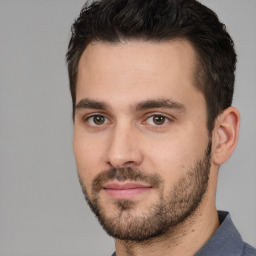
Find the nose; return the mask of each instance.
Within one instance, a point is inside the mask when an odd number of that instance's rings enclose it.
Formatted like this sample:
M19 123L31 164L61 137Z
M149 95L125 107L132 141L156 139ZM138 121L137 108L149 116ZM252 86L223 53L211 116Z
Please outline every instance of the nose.
M128 126L116 126L113 130L109 140L109 145L107 153L107 162L109 166L115 168L132 167L138 167L142 163L143 159L143 155L141 150L139 146L139 140L137 135L135 129Z

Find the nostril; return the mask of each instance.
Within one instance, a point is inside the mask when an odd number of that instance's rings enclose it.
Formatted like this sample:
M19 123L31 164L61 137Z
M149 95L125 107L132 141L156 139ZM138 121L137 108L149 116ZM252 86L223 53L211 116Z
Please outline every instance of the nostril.
M107 163L109 166L109 168L118 168L116 169L120 168L129 167L133 166L134 167L138 165L135 161L131 161L123 162L124 163L120 162L114 162L108 161Z
M128 161L123 164L125 166L130 165L135 163L132 161Z

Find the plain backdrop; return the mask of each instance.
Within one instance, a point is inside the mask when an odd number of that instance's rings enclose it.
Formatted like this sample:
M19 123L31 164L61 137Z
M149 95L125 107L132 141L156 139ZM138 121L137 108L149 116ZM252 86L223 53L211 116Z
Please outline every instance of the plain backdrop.
M79 13L84 1L80 0L0 0L0 256L91 256L110 255L114 250L114 241L105 234L86 204L78 182L72 148L72 133L71 100L68 87L68 79L65 62L65 55L69 39L71 25ZM242 118L240 138L235 152L231 158L220 170L217 198L217 208L230 211L234 222L246 241L256 246L256 78L256 0L201 0L207 5L217 12L221 21L226 25L235 42L238 58L236 85L234 104L240 110Z

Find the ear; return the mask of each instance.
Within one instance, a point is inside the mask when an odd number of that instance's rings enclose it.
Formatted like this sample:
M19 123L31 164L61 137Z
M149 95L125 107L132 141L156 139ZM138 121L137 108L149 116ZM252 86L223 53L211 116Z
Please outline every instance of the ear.
M212 160L214 164L219 165L220 165L227 161L233 152L237 143L238 139L239 128L240 122L240 115L238 110L234 107L230 107L226 109L216 118L215 125L213 132L213 137Z

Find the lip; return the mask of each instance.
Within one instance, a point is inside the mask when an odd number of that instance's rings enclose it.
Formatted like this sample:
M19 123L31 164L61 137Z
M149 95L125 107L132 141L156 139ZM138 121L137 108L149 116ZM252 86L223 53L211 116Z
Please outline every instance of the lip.
M112 183L108 183L103 187L105 192L111 197L117 199L131 199L139 195L147 192L154 188L150 185L143 184L134 182L130 183L116 182L110 182Z

